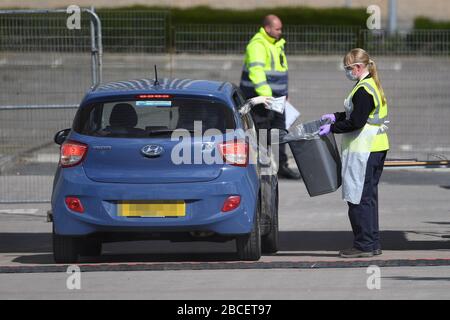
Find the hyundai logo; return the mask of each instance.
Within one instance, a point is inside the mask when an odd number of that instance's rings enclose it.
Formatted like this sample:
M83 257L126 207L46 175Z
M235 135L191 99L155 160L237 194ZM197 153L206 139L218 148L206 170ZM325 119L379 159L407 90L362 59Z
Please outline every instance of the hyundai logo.
M149 157L155 157L161 155L164 151L163 147L158 145L146 145L141 150L141 152L144 156Z

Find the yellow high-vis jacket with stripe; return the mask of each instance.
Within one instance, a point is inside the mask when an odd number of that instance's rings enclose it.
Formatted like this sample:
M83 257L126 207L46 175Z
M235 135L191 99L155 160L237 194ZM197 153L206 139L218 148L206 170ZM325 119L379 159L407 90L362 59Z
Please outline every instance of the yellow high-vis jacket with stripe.
M285 40L281 39L278 41L267 34L265 30L261 27L258 33L256 33L247 46L243 69L240 83L240 87L247 99L257 96L271 96L276 97L288 95L288 64L284 50Z

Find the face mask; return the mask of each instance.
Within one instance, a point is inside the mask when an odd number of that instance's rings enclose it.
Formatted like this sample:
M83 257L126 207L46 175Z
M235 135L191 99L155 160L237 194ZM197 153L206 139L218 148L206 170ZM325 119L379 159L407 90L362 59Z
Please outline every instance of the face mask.
M358 79L358 77L352 74L352 69L348 70L345 70L346 77L350 80L353 81L357 81Z
M354 63L346 66L344 66L344 68L346 75L347 78L352 81L357 81L358 79L358 77L352 74L352 68L347 68L356 65L363 65L363 63Z

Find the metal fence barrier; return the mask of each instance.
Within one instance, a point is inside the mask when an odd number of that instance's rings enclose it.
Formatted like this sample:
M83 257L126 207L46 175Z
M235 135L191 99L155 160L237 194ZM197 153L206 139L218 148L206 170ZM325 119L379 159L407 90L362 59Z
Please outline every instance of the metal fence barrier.
M52 143L52 138L56 131L69 126L81 98L87 89L102 81L101 65L102 59L101 23L94 11L83 8L80 12L80 28L71 29L67 27L67 10L0 10L0 17L0 145L0 202L11 202L16 201L25 202L48 201L51 188L51 173L56 167L58 150Z
M98 13L102 27L102 34L91 35L91 20L84 11L80 30L67 30L64 25L68 14L61 13L0 15L0 202L26 202L49 201L52 182L58 159L58 147L52 143L53 135L59 130L70 127L78 103L98 76L92 76L96 71L106 81L153 77L153 65L157 63L160 77L222 80L239 83L246 45L259 26L219 25L191 25L172 27L169 13L144 11L121 13L103 10ZM393 37L382 31L372 31L349 27L311 26L286 26L284 30L289 66L289 99L302 113L301 121L313 120L325 113L343 110L343 102L353 83L346 80L342 68L342 56L353 47L364 47L376 62L389 104L391 149L388 158L395 159L438 160L450 158L450 89L450 30L417 30L400 32ZM103 57L91 49L93 39L98 50L103 43Z
M102 22L102 28L103 48L108 53L167 53L169 44L169 23L170 17L168 11L116 11L100 10L98 15Z
M175 28L174 45L175 52L180 53L207 54L242 54L249 40L258 30L260 26L252 25L188 25ZM299 54L303 55L314 54L325 54L323 55L340 54L357 44L360 28L355 27L333 26L287 26L283 28L283 37L287 40L286 51L287 54Z

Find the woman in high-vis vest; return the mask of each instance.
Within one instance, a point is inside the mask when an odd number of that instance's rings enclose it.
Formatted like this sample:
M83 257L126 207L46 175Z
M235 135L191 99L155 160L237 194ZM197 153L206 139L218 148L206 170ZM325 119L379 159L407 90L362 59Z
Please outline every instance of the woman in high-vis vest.
M352 81L357 81L344 103L344 112L323 115L321 119L327 119L332 123L321 126L319 135L327 135L330 131L342 135L341 159L342 163L342 187L343 199L347 201L349 208L348 212L354 236L353 248L339 252L343 258L371 257L382 253L380 244L378 210L378 183L382 173L385 159L389 146L389 140L386 132L388 111L386 99L380 81L375 63L363 49L356 48L347 53L343 61L347 78Z

